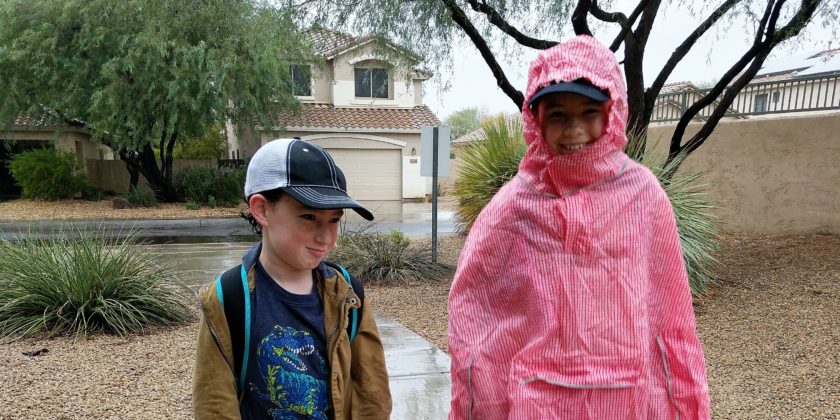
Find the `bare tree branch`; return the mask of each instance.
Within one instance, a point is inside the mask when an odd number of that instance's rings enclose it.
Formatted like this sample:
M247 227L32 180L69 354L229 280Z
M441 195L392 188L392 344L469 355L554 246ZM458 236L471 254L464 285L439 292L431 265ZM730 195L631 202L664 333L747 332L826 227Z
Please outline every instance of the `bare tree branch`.
M644 121L649 122L652 112L655 100L668 78L672 73L674 69L696 43L698 39L710 29L724 15L741 0L727 0L719 7L703 22L676 48L651 85L645 92L646 99Z
M468 3L474 11L482 13L486 15L489 22L510 36L521 45L536 49L547 49L557 44L558 42L538 39L530 37L522 33L516 28L508 23L497 10L490 6L483 0L480 2L477 0L468 0Z
M597 3L597 0L592 0L589 9L589 11L595 18L605 22L614 23L619 23L623 29L627 27L627 16L620 12L607 12L600 8Z
M775 28L784 0L782 0L771 7L770 3L762 20L762 28L766 22L766 39L762 42L757 42L725 76L726 80L720 80L713 90L702 99L690 107L681 119L672 138L669 153L669 162L681 153L690 153L697 149L708 139L715 127L724 116L741 89L749 83L757 73L770 53L777 44L798 34L811 19L820 3L820 0L803 0L800 8L787 25L777 31ZM688 124L700 109L714 102L737 72L736 68L743 68L745 59L751 55L755 57L748 69L728 88L712 114L697 133L683 146L679 144Z
M497 84L508 97L521 109L524 102L524 95L512 86L501 67L495 58L487 43L460 7L455 2L455 0L441 0L450 11L454 22L465 32L479 51L496 79Z
M579 0L577 5L572 15L571 20L574 30L576 35L588 35L592 36L592 32L588 26L587 18L592 0Z
M623 26L621 31L610 45L610 50L616 52L620 46L625 40L628 34L632 32L632 27L642 12L647 6L649 0L641 0Z

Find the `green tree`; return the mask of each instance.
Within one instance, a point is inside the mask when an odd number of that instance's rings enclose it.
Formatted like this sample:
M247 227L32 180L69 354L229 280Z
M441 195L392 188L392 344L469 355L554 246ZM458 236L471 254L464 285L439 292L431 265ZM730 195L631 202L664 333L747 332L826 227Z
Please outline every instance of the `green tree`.
M479 108L475 107L471 107L455 111L444 119L444 125L450 127L452 131L451 135L453 139L460 137L479 128L483 119L486 117L486 112Z
M116 2L108 0L0 0L0 107L0 127L8 127L20 113L45 116L61 123L90 130L94 137L114 149L126 163L135 186L139 174L143 175L161 200L171 201L177 198L172 182L173 149L180 139L200 136L215 123L231 120L251 124L270 125L280 111L298 106L291 92L290 64L311 61L311 50L296 29L295 16L287 10L279 9L258 0L229 0L189 2L170 0L128 0ZM161 151L156 159L153 144Z
M173 157L177 159L212 159L225 158L228 152L227 143L224 134L224 125L221 123L215 123L202 135L198 137L184 139L176 144L173 153Z
M840 17L840 0L718 0L714 3L679 1L671 3L659 0L637 0L632 8L617 11L616 1L576 0L563 1L513 0L338 0L332 2L319 2L315 15L320 20L335 25L352 23L360 31L384 34L427 56L427 65L444 70L452 66L452 46L463 40L472 44L481 55L494 76L498 87L521 109L524 100L523 93L512 85L497 57L515 53L523 48L545 49L554 45L571 30L577 34L593 34L588 22L597 20L597 28L606 34L617 33L609 47L623 57L623 67L627 84L630 114L628 132L643 132L636 141L644 141L644 134L652 115L655 100L676 67L703 36L720 29L736 28L753 42L721 75L715 75L716 81L711 91L684 112L670 141L668 163L694 151L705 142L744 86L756 75L771 52L782 43L795 37L818 16L825 22L836 25ZM652 82L643 80L643 68L653 66L646 53L646 48L657 19L661 20L669 5L689 8L703 20L688 33L663 64ZM707 105L715 109L695 134L687 136L686 127ZM394 19L394 16L412 16L412 19Z

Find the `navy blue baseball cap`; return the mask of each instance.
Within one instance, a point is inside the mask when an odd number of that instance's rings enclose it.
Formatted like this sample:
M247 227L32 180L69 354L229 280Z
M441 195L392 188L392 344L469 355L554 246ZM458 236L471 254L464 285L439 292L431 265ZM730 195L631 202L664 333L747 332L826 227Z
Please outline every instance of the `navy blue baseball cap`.
M568 82L567 81L555 82L543 87L534 94L528 104L529 107L533 107L540 99L547 95L555 93L574 93L588 98L597 102L605 102L609 100L610 96L606 91L595 86L585 79L578 79Z

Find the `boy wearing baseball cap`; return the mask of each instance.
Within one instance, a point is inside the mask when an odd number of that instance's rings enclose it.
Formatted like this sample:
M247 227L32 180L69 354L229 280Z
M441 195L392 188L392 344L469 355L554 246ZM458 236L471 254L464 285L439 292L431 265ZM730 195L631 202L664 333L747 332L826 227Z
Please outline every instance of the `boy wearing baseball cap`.
M450 419L708 419L710 415L703 350L695 329L695 318L674 215L668 198L653 173L624 154L627 116L627 95L620 68L612 52L590 36L580 36L541 52L531 64L522 118L527 149L516 177L502 187L476 219L464 246L449 294L449 349L451 353L452 393Z
M278 139L265 144L255 153L248 166L244 190L249 212L244 216L263 239L243 256L241 265L230 270L200 290L199 297L202 313L193 386L193 406L196 419L243 418L386 419L390 416L391 402L383 349L370 305L365 303L362 285L339 266L326 264L323 260L335 246L340 221L346 209L351 209L367 220L374 219L370 212L347 194L345 176L323 148L299 139Z

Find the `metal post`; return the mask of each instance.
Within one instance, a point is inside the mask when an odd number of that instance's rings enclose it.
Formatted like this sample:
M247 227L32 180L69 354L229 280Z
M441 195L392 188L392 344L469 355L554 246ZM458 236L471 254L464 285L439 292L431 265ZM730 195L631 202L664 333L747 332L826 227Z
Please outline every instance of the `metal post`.
M432 157L433 161L432 166L432 179L433 183L432 192L432 259L433 263L437 263L437 217L438 173L438 128L436 125L433 129L433 137L432 141L433 145L433 152Z

